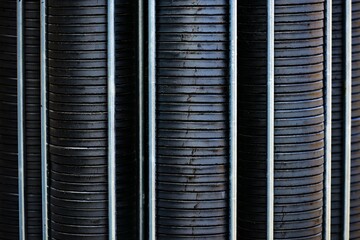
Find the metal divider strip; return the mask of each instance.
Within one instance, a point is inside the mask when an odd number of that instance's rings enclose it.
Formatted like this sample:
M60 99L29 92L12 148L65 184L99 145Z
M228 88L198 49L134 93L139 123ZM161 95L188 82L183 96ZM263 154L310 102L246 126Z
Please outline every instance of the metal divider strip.
M351 0L346 0L345 7L345 117L345 144L344 149L345 147L344 185L344 216L343 228L344 232L343 234L344 240L348 240L350 236L350 206L351 184L351 114L352 102L351 104L352 96L352 32L352 5Z
M325 180L325 185L324 208L325 206L324 215L324 240L331 240L331 167L332 169L331 159L332 145L331 147L332 139L332 0L326 0L326 10L325 37L326 35L325 44L325 49L326 53L325 58L325 112L326 112L325 119Z
M274 240L274 90L275 86L274 81L274 42L275 6L275 0L268 0L267 3L267 18L268 22L267 37L268 41L267 46L267 63L268 61L267 70L267 133L267 240Z
M148 75L149 80L148 85L149 123L149 179L149 240L156 240L156 173L156 108L156 13L155 0L149 0L148 5L148 33L149 37L148 42L148 66L149 70Z
M108 80L108 146L108 189L109 207L108 211L109 215L109 240L116 240L116 139L115 126L116 122L115 111L115 99L116 95L115 74L115 4L114 0L108 0L107 18L108 22L107 27L108 27L107 32L108 44L107 42L108 50L107 48Z
M47 149L47 74L46 67L47 69L46 42L46 0L40 0L40 45L41 51L40 58L41 68L40 72L41 76L41 123L41 170L42 192L42 233L43 231L42 240L48 240L48 170L47 166L48 166L47 158L48 154Z
M24 65L23 32L23 0L18 0L17 3L17 102L18 100L17 107L18 147L18 194L19 200L18 204L19 210L19 239L24 240L26 231L25 230L25 172L24 165L25 167L24 158Z
M229 230L230 234L229 235L231 240L237 240L237 0L231 0L230 3L230 47L229 62L230 80L229 87L230 101L229 105L230 117L230 145L229 157L230 169L230 200L229 205L230 209Z

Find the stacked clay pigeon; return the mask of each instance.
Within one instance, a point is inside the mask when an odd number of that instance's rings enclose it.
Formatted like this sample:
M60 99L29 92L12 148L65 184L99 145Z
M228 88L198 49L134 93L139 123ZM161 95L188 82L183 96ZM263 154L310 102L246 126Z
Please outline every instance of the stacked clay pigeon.
M331 208L332 206L331 219L332 223L331 227L332 231L332 240L341 239L343 226L343 194L344 151L344 103L345 80L344 61L345 48L344 43L344 16L345 6L344 1L338 0L333 0L333 14L332 19L333 23L332 42L333 43L332 54L332 130L332 194L331 198L332 202Z
M50 232L51 239L72 239L103 240L108 239L108 179L107 169L108 159L107 148L108 144L107 135L108 128L107 95L107 2L103 0L82 0L78 1L66 0L61 1L51 0L48 3L48 66L49 84L48 89L49 123L49 146L50 196L49 200Z
M17 140L17 52L16 9L16 1L8 0L1 0L0 3L0 67L0 228L1 238L5 240L19 239L18 227L19 229L18 220L18 159L17 155L18 151Z
M229 2L224 0L214 0L210 1L200 0L158 0L156 8L156 90L157 148L156 159L157 163L156 196L157 240L174 239L228 239L228 224L229 204L228 193L229 117L228 103L229 43Z
M27 239L41 239L42 233L41 188L41 132L40 111L41 107L40 92L40 0L30 0L23 3L24 13L24 74L24 117L25 153L24 157L25 163L25 195L26 233Z
M344 140L345 123L344 119L345 113L345 65L345 2L337 0L333 2L333 92L333 101L332 140L332 239L342 239L342 236L344 228L343 224L344 188L344 146ZM351 201L350 224L350 239L355 239L359 238L360 222L360 208L359 193L360 189L359 170L359 152L360 148L359 129L360 125L359 116L359 92L359 56L360 50L358 41L359 37L360 1L353 1L352 4L352 100L351 143L351 167Z
M84 239L107 239L109 230L108 223L108 129L107 54L107 4L106 0L74 1L59 1L49 1L48 26L49 89L50 175L50 200L51 238L56 239L71 239L80 236ZM116 4L115 32L116 50L115 54L116 64L116 124L117 208L117 236L129 239L136 239L136 213L135 130L136 122L134 118L135 114L135 61L134 21L132 1L118 0Z
M324 46L324 0L299 1L290 1L276 0L275 5L275 146L274 212L274 233L276 239L322 239L324 150L324 108L323 96ZM243 1L238 5L239 27L238 37L239 44L238 83L239 87L238 164L239 168L238 185L238 237L242 239L266 239L267 221L267 181L266 177L267 165L267 22L267 6L265 1Z

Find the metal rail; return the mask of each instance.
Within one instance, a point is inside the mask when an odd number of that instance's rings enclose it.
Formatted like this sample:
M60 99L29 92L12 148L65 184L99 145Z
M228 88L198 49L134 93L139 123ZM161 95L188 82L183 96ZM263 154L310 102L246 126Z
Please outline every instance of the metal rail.
M230 92L230 104L229 102L230 110L229 108L230 114L230 144L229 158L230 168L230 200L229 204L230 208L229 231L229 235L231 240L237 240L237 0L230 0L230 58L229 67L230 73L230 82L229 86Z
M268 26L267 31L267 63L267 105L267 240L274 240L274 86L275 88L274 79L274 44L275 4L275 0L268 0L267 3L268 4L267 9Z
M115 76L115 4L114 0L108 0L107 17L108 22L107 27L107 36L108 40L107 45L108 49L107 50L108 80L107 78L108 102L108 189L109 207L108 211L109 217L109 240L116 240L116 133L115 124L116 120L115 111L115 97L116 93Z
M325 62L325 113L326 111L325 120L325 180L325 185L324 208L325 206L324 215L324 240L331 240L331 170L332 166L331 162L332 142L332 81L332 0L326 0L326 10L325 37L326 35L325 44L326 49Z
M350 237L350 209L351 187L351 120L352 96L352 5L351 0L346 0L345 7L345 117L345 142L344 150L345 155L344 178L344 200L343 231L343 239L348 240Z
M40 3L40 56L41 68L40 72L41 92L41 139L41 176L42 186L42 230L43 234L42 239L47 240L48 238L48 186L47 155L48 157L47 148L47 75L46 69L47 65L46 54L46 0L41 0Z
M155 140L156 132L156 66L156 13L155 0L148 0L148 33L149 37L148 42L148 79L149 77L148 88L149 120L149 130L148 134L149 148L149 240L156 240L156 173L156 138Z
M18 0L17 3L17 113L18 147L18 192L19 198L18 202L19 212L19 240L25 240L25 186L24 151L24 65L23 32L23 0Z

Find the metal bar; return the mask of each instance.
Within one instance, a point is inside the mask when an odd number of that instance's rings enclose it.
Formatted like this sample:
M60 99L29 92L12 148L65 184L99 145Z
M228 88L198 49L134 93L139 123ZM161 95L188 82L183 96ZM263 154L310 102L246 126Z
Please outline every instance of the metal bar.
M25 240L25 189L24 156L24 61L23 57L24 53L23 44L23 0L18 0L17 3L17 102L17 116L18 138L18 194L19 200L18 204L19 210L19 240Z
M156 138L155 140L156 132L156 13L155 0L148 0L148 33L149 37L148 42L148 69L149 80L148 90L149 118L149 184L149 240L156 240L156 173Z
M332 166L331 161L331 156L332 149L331 145L332 139L332 78L332 0L326 0L326 22L325 27L326 34L325 45L326 49L325 64L325 110L326 114L325 119L325 180L325 185L324 208L325 206L324 215L324 240L331 240L331 170Z
M115 76L115 4L114 0L108 0L107 17L108 22L107 27L107 36L108 40L107 45L108 49L107 50L108 79L107 81L108 97L108 189L109 207L108 211L109 217L109 240L116 240L116 142L115 123L116 119L115 114L115 97L116 93Z
M343 240L348 240L350 235L350 206L351 184L351 118L352 96L351 98L352 92L352 5L351 0L346 0L345 7L345 117L345 147L344 145L345 153L344 180L344 203L343 236Z
M237 0L231 0L230 3L230 69L230 87L229 85L230 93L230 104L229 102L230 110L230 152L229 156L230 170L230 206L229 233L230 231L229 238L231 240L237 240Z
M324 203L325 207L324 216L324 240L331 240L331 170L332 166L331 161L331 155L332 149L331 145L332 123L332 0L328 0L326 3L326 39L325 74L326 79L325 82L325 110L326 114L325 119L325 179L325 199Z
M47 194L48 186L47 155L48 157L47 150L47 74L46 70L47 66L46 57L46 0L41 0L40 4L40 44L41 52L40 56L41 76L41 134L41 159L42 193L42 233L43 231L42 240L48 240L48 192Z
M267 63L268 61L267 70L267 133L267 240L274 240L274 86L274 44L275 4L275 0L268 0L267 3L267 17L268 23L267 34L268 44L267 49Z
M138 202L139 200L138 229L139 239L142 240L144 239L144 192L144 141L144 111L145 113L144 104L144 58L144 49L143 45L144 39L144 30L143 26L144 22L144 17L143 12L144 8L144 4L143 0L138 0L138 109L139 107L138 114L139 119L138 134L138 154L139 168L138 172L139 176L139 197Z

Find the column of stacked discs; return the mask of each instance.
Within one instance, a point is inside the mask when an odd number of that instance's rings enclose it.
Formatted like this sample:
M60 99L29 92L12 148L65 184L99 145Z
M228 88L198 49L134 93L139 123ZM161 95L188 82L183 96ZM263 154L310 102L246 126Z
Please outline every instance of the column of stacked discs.
M322 239L324 139L323 76L324 50L323 46L324 36L324 1L289 1L277 0L275 4L275 184L274 192L275 198L274 234L276 239ZM267 151L266 145L267 129L267 35L267 7L266 2L243 1L239 6L239 47L239 63L238 67L239 73L238 81L239 87L239 151L239 168L238 237L244 239L266 239L266 173Z
M49 201L50 233L51 239L72 239L103 240L108 239L108 214L107 147L107 35L107 8L105 0L82 0L78 1L68 0L49 0L48 5L48 53L49 97L49 145L50 197Z
M108 162L107 149L108 145L107 108L107 2L95 0L87 1L83 0L74 2L69 0L59 2L54 0L49 2L48 24L49 92L50 171L50 203L51 237L55 239L70 239L81 236L85 239L106 239L108 235L108 189L107 172ZM117 161L117 209L118 235L127 239L135 239L136 202L135 165L134 143L135 139L135 126L134 111L135 107L134 86L134 57L133 10L131 1L119 0L116 2L116 27L115 31L116 41L116 107Z
M352 173L351 178L352 182L351 189L351 202L350 235L350 239L360 239L360 157L359 153L360 149L360 40L360 0L353 0L352 3L352 46L352 69L353 67L352 76L352 145L352 158L351 162L352 166Z
M332 204L331 221L332 239L336 240L341 239L343 222L343 182L344 174L343 176L344 167L344 137L343 139L344 131L344 90L345 85L344 58L345 49L344 42L344 2L340 0L333 0L333 14L332 18L333 24L333 33L332 70L332 146L332 197L331 195Z
M26 233L27 239L41 239L42 234L41 209L41 134L40 111L40 24L40 0L29 0L24 2L24 68L25 72L24 77L24 115L25 123L24 127L25 141L25 185L25 196Z
M228 239L228 141L229 136L228 131L228 72L229 52L228 15L229 8L227 0L199 1L186 0L180 1L158 0L156 10L157 57L156 80L157 99L156 106L157 129L156 133L157 151L156 157L157 165L156 203L157 233L157 239Z
M345 36L344 26L345 16L345 5L343 1L333 1L333 92L333 105L332 134L332 239L341 239L343 230L343 211L344 195L343 191L344 177L344 138L345 94L344 96L345 88L345 46L344 42ZM351 176L351 201L350 228L351 234L350 239L355 239L359 238L360 223L359 178L359 145L360 147L359 130L360 125L359 116L359 65L359 55L360 51L358 41L359 37L360 1L353 1L352 4L352 64L352 128L351 163L352 167Z
M8 0L0 0L0 64L0 235L2 239L7 240L18 239L18 181L17 137L17 75L16 22L16 1Z
M116 130L117 178L117 228L118 236L125 239L136 239L136 200L137 180L135 156L136 124L136 96L134 91L136 84L135 65L135 55L136 41L134 41L136 32L134 25L134 9L135 1L129 0L116 0L115 16L116 26L115 32L116 42Z

